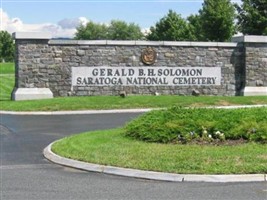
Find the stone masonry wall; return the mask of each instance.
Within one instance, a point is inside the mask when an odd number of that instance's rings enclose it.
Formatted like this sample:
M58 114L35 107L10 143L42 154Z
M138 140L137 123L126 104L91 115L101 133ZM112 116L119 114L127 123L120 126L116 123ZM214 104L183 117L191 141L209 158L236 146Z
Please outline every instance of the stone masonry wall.
M245 76L252 72L248 71L245 73L244 63L250 61L253 68L254 60L246 58L243 46L236 43L211 43L189 42L158 42L136 41L88 41L66 40L28 39L16 39L16 46L17 51L16 58L16 88L49 88L53 92L54 96L76 96L99 95L118 95L120 91L125 91L129 94L141 94L150 95L156 92L161 94L184 95L191 95L194 90L203 95L224 95L231 96L241 94L245 84ZM142 51L148 47L152 47L157 53L157 60L151 67L159 67L163 66L168 67L221 67L221 85L203 86L98 86L72 86L71 78L72 78L71 68L83 66L90 67L102 66L113 67L147 67L140 59ZM259 71L258 78L266 84L266 72ZM263 55L262 62L266 62L266 53L259 51L259 55ZM245 47L250 51L249 46Z
M245 57L246 67L246 85L249 86L259 86L259 87L263 86L267 86L267 43L246 43L245 45L246 59Z

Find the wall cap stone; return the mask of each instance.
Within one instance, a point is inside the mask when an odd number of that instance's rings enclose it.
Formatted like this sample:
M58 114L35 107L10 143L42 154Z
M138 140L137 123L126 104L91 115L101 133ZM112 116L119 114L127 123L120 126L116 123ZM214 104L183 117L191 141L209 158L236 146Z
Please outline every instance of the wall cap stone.
M14 32L12 35L14 39L34 39L32 40L39 39L51 39L52 37L53 36L49 33L45 32Z
M73 40L76 41L78 45L107 45L107 41L105 40Z
M232 42L237 42L252 43L267 43L267 36L250 35L249 35L245 35L247 36L240 36L234 37L232 38Z
M51 45L81 45L79 46L86 45L108 45L129 46L171 46L192 47L190 46L199 47L236 47L238 43L230 42L199 42L181 41L183 42L177 41L143 41L127 40L123 41L117 40L58 40L54 39L56 40L50 40L49 43Z
M123 40L125 41L113 40L107 40L107 45L125 45L132 46L136 45L136 41L127 41Z

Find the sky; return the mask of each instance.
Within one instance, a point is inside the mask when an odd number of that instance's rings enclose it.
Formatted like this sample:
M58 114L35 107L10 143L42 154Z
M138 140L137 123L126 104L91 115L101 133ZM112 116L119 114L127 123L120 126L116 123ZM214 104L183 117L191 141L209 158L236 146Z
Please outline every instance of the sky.
M112 20L122 20L128 23L135 23L139 25L142 30L147 30L167 14L170 9L176 12L185 18L192 14L197 14L199 10L202 6L203 0L0 0L0 30L5 30L10 33L17 32L50 32L53 37L73 37L77 27L80 23L85 24L89 21L108 24ZM241 2L238 0L234 1L237 2Z

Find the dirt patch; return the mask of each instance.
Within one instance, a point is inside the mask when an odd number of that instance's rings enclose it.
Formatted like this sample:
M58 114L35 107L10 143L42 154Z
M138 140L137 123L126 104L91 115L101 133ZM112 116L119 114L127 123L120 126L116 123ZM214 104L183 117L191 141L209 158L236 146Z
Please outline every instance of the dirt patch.
M254 100L253 99L252 104L258 105L265 104L266 104L266 101Z
M215 104L218 106L226 106L237 105L224 100L220 100Z
M257 158L265 160L267 160L267 155L261 155L257 156Z
M189 106L195 108L193 107L197 108L200 107L204 107L206 105L202 103L194 103Z

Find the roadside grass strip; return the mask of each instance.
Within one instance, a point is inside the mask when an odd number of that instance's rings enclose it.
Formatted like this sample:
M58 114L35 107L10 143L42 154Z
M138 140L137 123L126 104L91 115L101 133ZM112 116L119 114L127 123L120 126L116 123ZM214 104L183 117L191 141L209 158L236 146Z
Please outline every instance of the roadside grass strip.
M164 108L172 106L191 107L219 106L242 105L261 105L267 104L267 96L247 97L229 97L207 96L193 97L195 96L128 96L126 98L122 98L118 96L97 96L75 97L59 97L51 99L23 101L5 101L1 102L1 110L10 111L61 111L84 110L106 110L123 109ZM9 88L13 88L14 83L10 82ZM5 96L10 96L11 90L9 90L9 94L5 93Z
M90 132L72 136L63 139L55 143L52 147L52 151L61 156L75 160L98 164L120 167L137 169L161 172L175 173L180 174L250 174L267 173L267 150L266 145L257 143L248 143L231 146L225 145L218 146L210 145L196 145L166 144L150 143L134 140L124 136L124 128L118 129Z
M146 113L131 121L121 128L103 131L88 132L68 137L54 143L51 150L60 156L72 159L96 164L151 171L181 174L267 174L267 125L266 108L221 109L190 108L172 107L167 109L157 110ZM217 134L218 130L223 132L223 138L220 138Z

